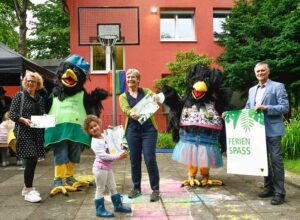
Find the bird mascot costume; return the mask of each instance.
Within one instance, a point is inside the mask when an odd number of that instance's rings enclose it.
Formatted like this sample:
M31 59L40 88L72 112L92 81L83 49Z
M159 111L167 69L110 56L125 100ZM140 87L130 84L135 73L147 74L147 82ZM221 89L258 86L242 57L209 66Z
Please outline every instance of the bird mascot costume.
M102 89L97 88L90 93L90 94L86 92L83 86L87 79L90 66L81 56L74 54L61 63L56 74L55 84L52 93L46 102L46 108L48 109L49 115L55 115L56 125L57 126L45 129L45 146L53 150L55 170L54 171L54 187L50 193L51 196L61 193L68 196L67 191L77 191L80 187L89 185L89 181L80 181L74 178L74 174L75 164L80 162L80 154L85 147L90 145L91 139L87 134L85 134L81 126L87 114L93 114L99 116L103 107L101 101L105 99L108 95L108 92Z
M165 96L165 104L170 107L168 130L172 130L173 140L177 143L172 156L173 159L188 166L188 179L183 181L182 186L196 186L223 185L222 181L216 180L210 178L210 168L217 168L223 166L222 156L219 147L219 136L222 129L222 120L221 115L226 105L224 95L220 92L221 80L221 72L215 69L212 70L202 65L198 64L187 74L186 83L186 91L183 97L179 96L175 89L166 85L162 87L162 91ZM202 177L199 181L196 177L199 168Z

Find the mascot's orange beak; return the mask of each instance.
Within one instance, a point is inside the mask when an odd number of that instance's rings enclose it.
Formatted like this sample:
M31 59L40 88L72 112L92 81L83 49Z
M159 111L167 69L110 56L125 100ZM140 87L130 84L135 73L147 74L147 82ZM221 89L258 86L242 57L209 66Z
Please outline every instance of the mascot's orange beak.
M78 80L78 79L76 75L73 71L74 70L68 69L67 69L65 73L62 75L61 80L62 84L67 87L73 87L77 84Z
M205 82L201 81L198 82L193 85L193 88L192 93L194 98L198 100L199 99L203 97L207 91L207 86Z

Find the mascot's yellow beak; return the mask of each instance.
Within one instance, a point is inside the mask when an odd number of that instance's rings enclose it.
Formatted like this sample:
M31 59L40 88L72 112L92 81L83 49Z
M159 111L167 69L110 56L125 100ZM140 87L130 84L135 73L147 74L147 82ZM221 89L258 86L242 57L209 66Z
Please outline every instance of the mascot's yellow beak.
M207 86L205 82L201 81L198 82L193 85L193 89L192 93L194 98L197 99L199 99L203 97L207 91Z
M78 79L76 75L73 71L74 70L68 69L67 69L65 73L62 75L61 80L62 84L67 87L73 87L77 84L78 80Z

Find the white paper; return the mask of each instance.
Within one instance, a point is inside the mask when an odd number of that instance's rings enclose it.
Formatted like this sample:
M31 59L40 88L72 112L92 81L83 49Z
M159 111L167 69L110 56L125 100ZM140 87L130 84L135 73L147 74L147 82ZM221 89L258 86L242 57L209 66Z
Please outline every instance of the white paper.
M142 124L148 119L159 109L159 105L155 102L153 101L153 97L149 94L148 94L141 100L130 110L130 114L134 114L137 115L139 123ZM160 98L161 100L161 97Z
M159 98L159 102L162 104L164 102L165 98L164 94L161 92L162 93L158 93L157 95Z
M40 115L36 116L34 115L32 116L31 117L31 123L32 121L31 127L36 128L44 128L55 127L55 115Z
M226 115L225 118L226 131L227 151L227 172L234 174L252 175L259 176L267 176L268 174L267 154L266 145L266 140L265 129L263 115L260 118L260 124L257 120L257 113L253 113L255 110L243 109L245 110L234 111L230 111L231 116L231 120L226 120Z
M113 154L120 153L124 151L122 148L123 139L124 135L124 130L122 124L111 129L107 129L103 131L103 134L108 145L110 153Z

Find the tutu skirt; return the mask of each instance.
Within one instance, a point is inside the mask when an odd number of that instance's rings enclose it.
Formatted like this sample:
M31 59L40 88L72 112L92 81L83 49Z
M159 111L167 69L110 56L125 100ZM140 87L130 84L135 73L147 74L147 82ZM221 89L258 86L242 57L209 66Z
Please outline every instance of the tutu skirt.
M179 133L180 135L180 139L178 143L177 143L173 152L172 159L180 163L187 165L192 165L196 167L202 167L215 168L222 167L223 165L222 155L218 146L219 138L219 131L211 131L209 135L202 133L197 134L184 131L186 130L181 129Z

